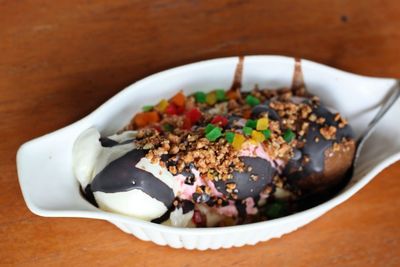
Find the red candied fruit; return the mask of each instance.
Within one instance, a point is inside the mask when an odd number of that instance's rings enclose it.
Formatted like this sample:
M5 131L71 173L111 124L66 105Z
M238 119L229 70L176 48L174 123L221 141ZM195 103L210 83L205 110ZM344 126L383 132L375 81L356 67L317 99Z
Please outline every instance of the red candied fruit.
M175 106L177 113L178 114L183 114L185 111L185 105L183 106Z
M191 122L193 124L200 120L202 116L201 112L196 108L194 108L190 110L186 113L186 116Z
M198 226L202 227L201 226L205 227L206 225L207 219L206 221L206 216L202 214L201 213L200 211L196 210L194 210L194 213L192 219L193 223L197 226Z
M223 116L218 115L216 116L215 116L211 122L211 124L217 125L219 126L224 127L228 124L228 120L227 118Z
M188 130L192 127L192 124L189 118L187 116L186 118L185 116L184 121L182 128Z
M186 112L183 127L185 129L190 129L195 123L201 119L202 115L200 111L196 108L194 108Z
M165 113L169 115L177 115L178 113L178 111L175 105L173 104L169 104L165 110Z
M153 127L156 131L160 133L163 132L160 126L158 125L154 125Z

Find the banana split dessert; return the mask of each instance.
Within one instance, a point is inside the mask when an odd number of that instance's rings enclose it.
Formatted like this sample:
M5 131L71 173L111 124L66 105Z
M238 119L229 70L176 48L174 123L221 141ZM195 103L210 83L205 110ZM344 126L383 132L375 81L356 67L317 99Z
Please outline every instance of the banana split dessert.
M273 219L304 210L306 200L328 195L346 181L355 151L355 141L351 127L339 113L323 105L317 97L309 94L303 86L277 90L255 89L249 92L242 92L238 86L234 86L229 90L217 89L207 93L200 91L187 96L181 90L169 99L162 99L157 103L143 107L141 112L134 115L130 123L121 132L103 138L95 128L91 128L82 133L75 142L73 149L73 161L74 173L86 199L103 210L176 227L213 227L239 225Z

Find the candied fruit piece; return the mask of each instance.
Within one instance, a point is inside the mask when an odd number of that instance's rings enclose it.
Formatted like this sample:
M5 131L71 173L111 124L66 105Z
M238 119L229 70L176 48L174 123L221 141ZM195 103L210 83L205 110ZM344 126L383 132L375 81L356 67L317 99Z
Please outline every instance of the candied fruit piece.
M142 107L143 112L147 112L152 110L154 107L153 105L146 105Z
M242 146L242 145L246 139L243 135L239 134L235 134L232 144L232 145L236 150L240 150Z
M242 116L243 118L248 119L251 117L252 110L251 109L247 109L243 111Z
M248 119L245 125L245 126L249 127L253 129L256 129L257 125L257 121L256 120Z
M223 116L218 115L216 116L215 116L211 122L212 124L224 127L225 126L228 124L228 120L227 118Z
M265 140L265 137L263 133L253 130L251 134L253 140L257 142L257 143L261 143L262 142Z
M206 94L203 92L199 91L194 94L194 95L196 102L201 103L206 103Z
M276 201L276 202L266 205L266 211L265 213L269 219L272 219L281 217L287 214L287 204L284 202L280 201Z
M187 130L191 129L192 125L192 124L191 120L187 117L185 117L184 120L182 128Z
M232 144L234 140L235 134L234 132L226 132L225 135L225 139L226 139L228 143Z
M271 130L268 129L266 130L261 131L265 137L266 140L270 138L271 136Z
M166 113L170 115L174 115L178 114L178 111L175 105L173 104L169 104L167 108L165 109L165 113Z
M227 100L226 94L224 90L222 89L217 89L216 91L215 89L215 94L218 102L221 102Z
M134 118L134 122L137 127L143 127L148 125L154 123L158 122L160 119L159 114L155 111L151 111L149 112L143 112L136 114Z
M215 93L213 92L211 92L207 94L206 97L206 103L210 105L214 105L217 101L217 98Z
M206 134L206 138L210 141L214 141L218 139L218 138L223 135L222 134L221 128L217 127L214 127L210 132Z
M186 98L184 94L181 92L180 92L175 95L175 96L170 99L170 102L179 107L181 107L185 105Z
M283 137L286 142L289 143L295 138L295 133L289 129L287 129L284 133Z
M227 98L231 100L239 99L238 98L238 93L236 91L230 90L226 93Z
M244 128L242 129L244 134L248 136L250 136L252 133L253 129L249 127L245 126L246 127L242 127Z
M260 131L268 129L269 123L269 122L268 118L261 118L257 120L257 124L256 128L259 132Z
M257 105L260 104L260 100L257 98L251 95L248 95L245 99L246 103L251 106L252 106L252 107Z
M196 108L194 108L190 110L186 113L186 117L190 120L191 124L195 124L201 117L202 115L200 111Z
M247 139L246 142L247 143L248 143L256 146L260 143L258 142L253 139Z
M173 126L170 124L167 123L163 125L163 130L166 132L171 132L173 130Z
M215 127L213 124L208 124L205 129L205 133L207 134L212 131Z
M153 108L156 110L160 112L164 112L168 106L169 104L167 100L163 99Z

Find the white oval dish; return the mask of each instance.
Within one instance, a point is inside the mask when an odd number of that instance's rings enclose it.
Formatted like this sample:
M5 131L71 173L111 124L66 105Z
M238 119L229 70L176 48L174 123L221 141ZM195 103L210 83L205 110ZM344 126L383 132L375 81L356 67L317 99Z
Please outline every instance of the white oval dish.
M145 104L157 103L161 98L168 98L182 88L187 95L199 90L210 91L215 88L230 88L239 57L232 57L199 62L175 68L152 75L135 83L123 90L86 117L69 126L23 144L17 152L17 166L20 185L27 206L34 214L50 217L81 217L107 220L126 232L134 235L140 239L176 248L197 249L203 250L236 247L268 240L290 232L310 222L349 198L364 186L383 169L400 158L400 126L397 121L400 110L399 100L384 117L373 134L368 139L363 149L359 163L350 182L337 196L326 202L308 210L274 220L238 226L215 228L174 228L103 211L96 208L86 201L79 192L79 185L72 172L72 145L79 134L88 128L93 126L100 130L103 135L111 135L128 123L132 116ZM302 68L307 89L312 93L319 96L324 103L340 111L349 121L357 135L361 133L378 110L381 102L395 83L395 79L386 79L365 77L345 72L306 60L302 60ZM287 87L291 84L295 62L293 58L278 56L246 56L244 60L242 84L244 90L251 90L256 83L261 88L272 88Z

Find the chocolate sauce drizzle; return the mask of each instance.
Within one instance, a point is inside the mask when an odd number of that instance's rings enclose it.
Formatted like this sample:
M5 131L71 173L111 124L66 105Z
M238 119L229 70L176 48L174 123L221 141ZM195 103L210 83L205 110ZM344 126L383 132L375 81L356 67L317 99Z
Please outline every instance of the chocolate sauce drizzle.
M119 143L116 141L106 137L101 137L99 140L102 146L105 147L114 147L114 146L127 144L132 142L134 140L126 140L120 143Z
M242 85L242 78L243 70L244 56L239 56L238 61L235 72L234 77L234 79L231 87L230 90L236 90L241 89Z
M146 155L147 151L135 149L127 153L123 156L113 161L108 165L99 173L95 176L91 184L91 188L93 192L99 191L107 193L126 192L135 189L140 190L163 203L168 208L171 206L174 199L174 191L159 179L149 172L135 167L138 162Z
M101 137L99 140L102 146L105 147L112 147L120 144L116 141L106 137Z
M229 91L233 91L234 92L239 96L240 94L240 90L242 86L242 78L243 70L244 56L239 56L237 65L235 70L234 77L232 84L232 85Z
M166 221L170 218L170 214L177 209L180 208L182 209L182 214L185 214L193 210L194 210L194 204L193 202L188 200L185 200L179 201L177 198L178 204L179 205L170 207L167 212L166 212L161 216L157 218L152 220L151 222L160 224Z
M291 90L292 90L294 95L303 95L307 93L305 87L304 77L303 74L301 62L301 59L297 58L295 58L295 63L293 76Z

